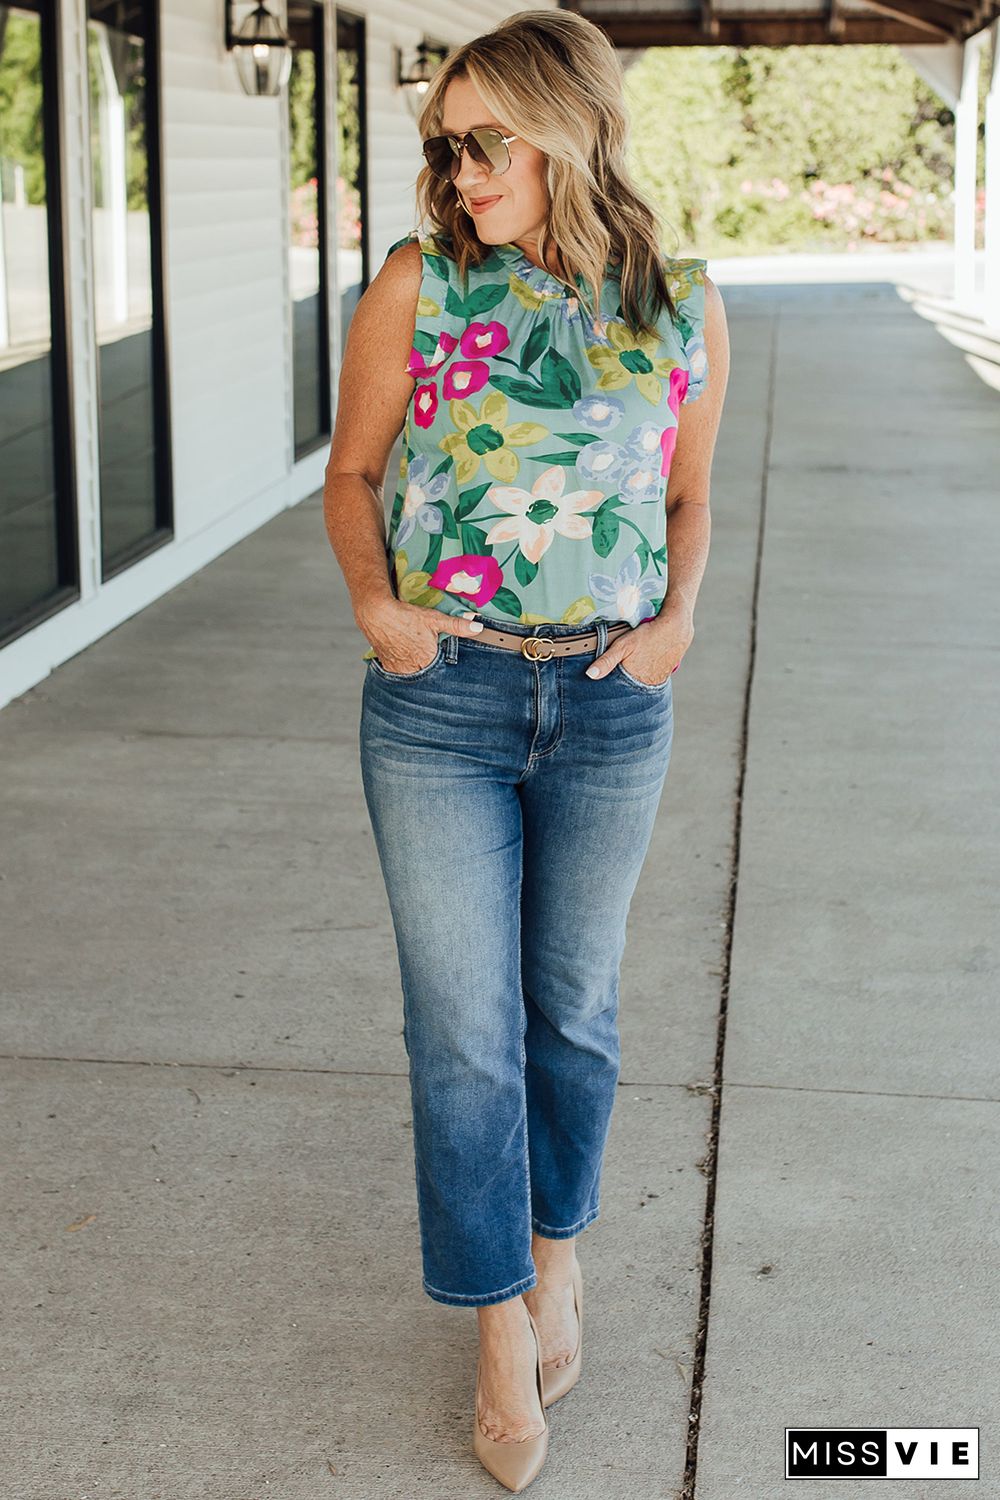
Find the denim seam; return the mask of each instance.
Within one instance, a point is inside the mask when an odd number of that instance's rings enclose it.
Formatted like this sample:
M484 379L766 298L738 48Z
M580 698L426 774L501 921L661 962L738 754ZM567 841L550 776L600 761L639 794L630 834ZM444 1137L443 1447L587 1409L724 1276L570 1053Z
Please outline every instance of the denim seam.
M576 1224L563 1228L557 1228L542 1224L536 1219L532 1220L533 1227L541 1234L554 1234L558 1236L568 1236L584 1228L598 1216L600 1208L599 1202L580 1220Z
M433 1287L425 1280L423 1284L426 1291L432 1296L454 1303L486 1303L493 1300L500 1300L506 1297L515 1295L524 1290L530 1289L537 1284L537 1276L533 1274L499 1291L479 1294L461 1294L445 1292Z
M558 676L556 690L558 699L559 715L558 730L552 743L545 749L539 752L531 751L529 755L526 769L530 770L540 760L552 754L559 749L564 737L565 727L563 693L563 681L561 672Z
M517 984L516 993L521 996L521 1014L519 1023L521 1066L521 1088L523 1104L523 1158L525 1193L523 1202L528 1224L528 1258L533 1264L533 1276L537 1285L537 1276L530 1250L532 1189L530 1167L526 1056L525 1034L527 1023L527 1010L524 1002L522 948L518 941L517 950ZM524 870L522 858L518 874L518 890L517 899L519 912L523 898Z

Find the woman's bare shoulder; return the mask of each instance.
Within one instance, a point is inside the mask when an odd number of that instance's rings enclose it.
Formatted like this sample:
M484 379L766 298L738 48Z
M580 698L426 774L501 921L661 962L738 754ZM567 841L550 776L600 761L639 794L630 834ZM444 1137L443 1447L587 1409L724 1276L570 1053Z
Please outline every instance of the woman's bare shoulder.
M376 277L370 284L369 290L379 285L382 297L389 298L417 299L422 278L423 262L422 250L418 240L411 239L389 251Z
M419 243L413 239L391 250L360 298L351 317L345 361L350 354L369 353L376 364L383 362L388 354L392 365L404 370L410 352L422 279L422 256Z

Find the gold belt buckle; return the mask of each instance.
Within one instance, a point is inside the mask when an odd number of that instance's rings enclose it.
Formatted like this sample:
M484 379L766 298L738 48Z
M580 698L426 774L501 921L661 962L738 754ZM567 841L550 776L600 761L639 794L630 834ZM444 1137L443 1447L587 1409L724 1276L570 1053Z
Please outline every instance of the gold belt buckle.
M520 649L523 656L531 660L548 660L554 655L554 641L550 638L530 636L524 639L521 643ZM537 650L529 650L532 646L537 647L545 644L549 649L545 655L539 655Z

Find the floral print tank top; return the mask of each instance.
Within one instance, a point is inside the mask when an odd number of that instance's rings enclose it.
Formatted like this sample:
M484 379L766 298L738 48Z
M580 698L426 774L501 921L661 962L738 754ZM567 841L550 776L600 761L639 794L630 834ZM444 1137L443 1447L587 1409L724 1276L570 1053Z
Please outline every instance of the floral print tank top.
M636 624L658 612L667 590L665 494L681 405L694 400L706 384L704 259L663 259L664 268L677 309L677 323L663 308L655 336L634 335L622 319L620 278L608 263L596 322L565 283L531 262L515 244L497 245L482 266L471 268L465 297L455 262L414 231L391 246L387 255L412 238L421 245L422 274L413 347L406 370L416 382L407 414L400 471L386 539L395 592L404 601L456 615L472 609L499 622L589 624L598 618Z

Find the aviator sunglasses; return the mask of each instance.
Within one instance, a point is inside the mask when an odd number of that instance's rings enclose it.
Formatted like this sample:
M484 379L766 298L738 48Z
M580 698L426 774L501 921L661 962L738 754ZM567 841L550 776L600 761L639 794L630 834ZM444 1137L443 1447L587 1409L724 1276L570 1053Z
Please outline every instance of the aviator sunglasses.
M423 142L422 150L427 163L436 176L445 181L454 180L459 170L463 146L474 161L489 168L494 173L501 174L507 171L511 163L508 143L519 138L515 135L505 136L499 129L488 127L477 127L460 136L444 135L429 138Z

